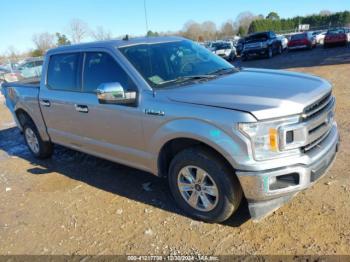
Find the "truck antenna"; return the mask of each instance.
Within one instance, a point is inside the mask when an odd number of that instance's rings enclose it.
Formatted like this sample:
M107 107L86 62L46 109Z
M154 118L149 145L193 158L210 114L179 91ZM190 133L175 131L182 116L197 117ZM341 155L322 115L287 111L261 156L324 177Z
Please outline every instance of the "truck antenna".
M146 0L144 0L144 9L145 19L146 33L146 37L147 35L149 26L148 25L148 18L147 11Z
M149 29L148 20L147 9L146 0L144 0L144 12L145 18L146 34L146 38L148 38L148 33ZM151 59L152 61L151 54L149 49L149 45L148 48L148 60L151 72L153 72L152 66L152 62ZM156 94L156 93L153 87L152 92L154 98ZM148 42L148 40L145 41Z

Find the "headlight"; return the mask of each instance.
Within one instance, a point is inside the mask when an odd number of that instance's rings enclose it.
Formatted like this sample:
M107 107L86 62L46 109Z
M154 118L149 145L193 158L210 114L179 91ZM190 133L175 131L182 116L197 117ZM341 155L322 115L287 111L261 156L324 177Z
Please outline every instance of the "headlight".
M295 117L287 118L271 121L263 121L251 123L239 123L238 128L244 135L250 139L252 146L255 160L264 160L282 157L298 154L300 151L299 149L287 150L280 150L280 128L289 125L294 124L299 122L299 116Z

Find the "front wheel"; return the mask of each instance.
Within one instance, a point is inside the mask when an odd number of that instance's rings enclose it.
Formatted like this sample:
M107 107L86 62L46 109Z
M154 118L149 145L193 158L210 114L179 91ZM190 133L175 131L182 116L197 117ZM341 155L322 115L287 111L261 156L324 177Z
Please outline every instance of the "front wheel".
M267 54L267 58L269 58L269 59L273 57L273 51L272 47L269 47L268 50Z
M23 125L23 130L25 141L29 149L34 156L39 159L45 159L51 157L51 156L53 152L53 145L51 142L45 141L42 140L38 131L35 125L32 121L28 121Z
M231 62L235 62L234 61L236 57L236 54L233 52L232 52L229 57L229 61Z
M233 171L229 168L213 153L201 148L190 148L178 153L171 162L170 166L168 179L171 192L177 204L190 216L208 222L222 222L229 218L238 208L242 198L242 190L239 183Z
M283 50L282 45L279 45L278 48L278 54L282 54Z

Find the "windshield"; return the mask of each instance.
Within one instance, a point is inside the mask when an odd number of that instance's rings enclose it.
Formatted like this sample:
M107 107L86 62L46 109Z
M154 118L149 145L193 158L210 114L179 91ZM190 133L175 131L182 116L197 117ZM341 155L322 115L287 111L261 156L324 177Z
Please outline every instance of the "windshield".
M300 40L306 38L306 34L296 34L291 36L291 40Z
M213 43L212 46L214 48L217 50L222 49L230 49L230 44L226 43Z
M344 34L345 32L345 30L343 29L333 29L335 30L330 30L326 33L329 34Z
M235 68L232 65L203 47L188 40L180 40L180 41L146 44L133 45L119 48L121 52L133 65L147 82L154 88L163 88L181 83L182 84L200 79L212 79L216 73Z
M246 38L245 42L246 40L246 42L261 41L266 41L268 38L267 33L260 33L258 34L254 34L247 37Z

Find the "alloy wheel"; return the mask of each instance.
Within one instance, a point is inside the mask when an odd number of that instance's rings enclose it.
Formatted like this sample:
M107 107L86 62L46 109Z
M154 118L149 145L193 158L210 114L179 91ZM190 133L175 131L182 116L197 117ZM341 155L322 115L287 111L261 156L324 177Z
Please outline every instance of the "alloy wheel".
M215 182L211 176L207 172L200 168L196 166L186 166L180 170L177 181L179 192L180 190L181 195L188 205L189 204L192 208L201 211L208 212L214 209L217 205L219 198L219 193L218 188Z

